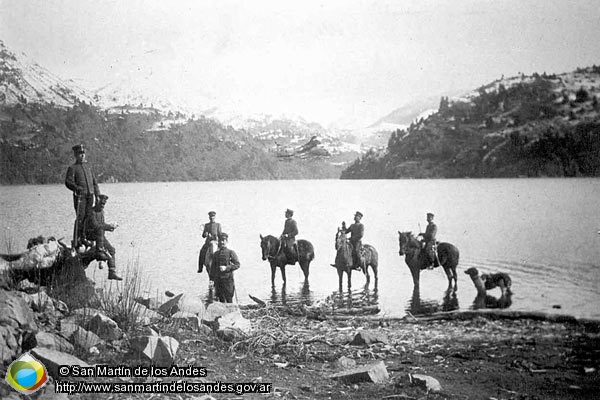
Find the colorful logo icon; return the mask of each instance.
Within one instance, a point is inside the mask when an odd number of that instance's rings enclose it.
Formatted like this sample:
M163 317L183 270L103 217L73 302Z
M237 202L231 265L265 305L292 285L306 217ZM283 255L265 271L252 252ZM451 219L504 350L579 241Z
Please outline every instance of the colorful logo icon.
M11 364L8 368L6 377L6 381L16 390L27 395L33 393L42 387L48 380L47 372L43 364L28 353L25 353Z

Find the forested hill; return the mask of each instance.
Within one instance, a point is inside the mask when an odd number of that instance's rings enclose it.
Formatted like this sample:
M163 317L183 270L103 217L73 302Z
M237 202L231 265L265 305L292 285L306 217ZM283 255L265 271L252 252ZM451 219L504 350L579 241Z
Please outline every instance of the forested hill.
M398 130L392 134L386 150L369 152L357 160L342 172L342 179L413 178L515 177L527 177L600 176L600 107L598 103L600 92L600 67L594 66L566 74L522 76L499 80L482 87L464 98L452 101L447 98L441 98L438 112L413 124L406 130Z
M187 119L180 115L163 115L157 111L109 113L81 101L72 107L59 107L53 104L28 102L23 98L19 104L0 107L0 184L49 183L63 183L67 166L73 162L71 146L83 142L88 148L88 158L101 182L160 181L270 179L325 178L339 177L340 168L320 159L298 160L282 162L244 131L235 130L209 119Z

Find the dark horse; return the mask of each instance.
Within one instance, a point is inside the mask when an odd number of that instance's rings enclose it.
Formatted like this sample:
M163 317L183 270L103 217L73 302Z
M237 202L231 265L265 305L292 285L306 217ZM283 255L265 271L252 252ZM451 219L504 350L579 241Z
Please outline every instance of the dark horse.
M288 262L287 257L280 245L280 240L277 238L271 235L264 236L260 235L261 241L262 259L267 260L268 258L271 268L271 278L272 286L274 286L276 267L280 267L284 286L286 283L286 278L285 265L294 265L295 263ZM309 267L311 262L315 256L313 245L308 240L297 240L298 254L298 262L304 274L305 282L308 281L309 273Z
M335 265L338 273L339 281L339 291L342 292L342 283L343 273L346 272L348 279L348 289L351 289L351 276L353 267L352 245L349 243L344 229L339 228L336 234L335 245L336 252ZM360 253L360 262L361 268L367 279L367 285L370 281L370 277L368 267L371 266L377 283L378 277L377 273L378 267L378 254L376 250L372 245L364 244Z
M427 268L429 264L428 256L422 247L421 242L410 232L399 232L399 256L405 255L405 261L411 271L414 287L419 288L420 271ZM459 250L453 244L442 242L437 245L438 256L440 263L444 269L448 279L448 289L452 289L452 282L454 279L454 290L458 290L457 281L457 274L456 270L459 260Z

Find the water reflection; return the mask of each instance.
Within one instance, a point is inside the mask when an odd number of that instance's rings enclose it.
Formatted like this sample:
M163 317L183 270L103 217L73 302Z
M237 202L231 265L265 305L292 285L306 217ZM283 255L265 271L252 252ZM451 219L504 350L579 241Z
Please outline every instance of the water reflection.
M441 311L450 311L457 310L459 306L457 295L455 290L451 289L447 289L444 294L441 304L438 300L422 300L420 294L419 288L415 287L413 290L412 296L406 309L409 312L413 315L421 315L432 314Z
M348 290L345 292L334 291L330 296L334 308L341 309L351 309L362 310L366 313L375 313L379 311L379 299L378 288L376 284L372 290L367 282L361 290Z
M278 291L276 287L272 287L271 293L270 300L272 304L279 304L288 306L292 306L300 304L309 305L313 303L313 293L310 289L310 285L308 281L304 281L297 291L288 293L287 289L284 283Z
M471 307L472 309L493 308L502 309L510 307L512 304L512 292L507 292L499 297L492 296L484 292L477 295L475 298Z

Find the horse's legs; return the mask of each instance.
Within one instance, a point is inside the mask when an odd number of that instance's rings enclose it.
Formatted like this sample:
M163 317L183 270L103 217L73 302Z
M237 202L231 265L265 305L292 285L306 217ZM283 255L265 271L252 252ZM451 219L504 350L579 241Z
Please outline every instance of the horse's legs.
M299 263L303 272L305 278L305 282L308 281L309 273L309 269L310 261L302 260L303 261L299 261Z
M343 275L343 270L342 270L339 268L337 269L339 281L339 291L341 295L343 289L342 287Z
M347 270L348 285L348 289L350 292L351 286L351 276L353 268L350 265Z
M287 285L286 284L286 276L285 263L284 265L280 266L282 278L283 280L283 286Z
M456 292L458 289L458 281L457 279L458 277L456 269L456 265L452 267L452 272L453 270L455 284L454 289Z
M275 282L276 266L273 262L270 263L271 269L271 276L272 288L276 287L275 286Z
M448 289L451 289L452 287L452 281L454 277L452 272L451 267L445 266L443 266L445 272L447 276L448 284Z
M409 266L409 269L411 273L413 280L414 288L419 288L420 272L419 266L415 266L413 267Z

